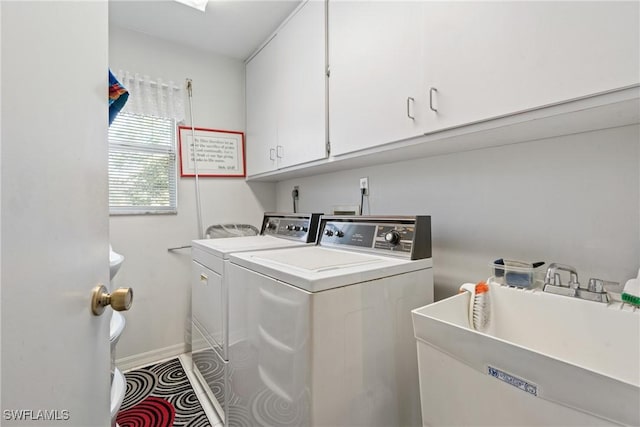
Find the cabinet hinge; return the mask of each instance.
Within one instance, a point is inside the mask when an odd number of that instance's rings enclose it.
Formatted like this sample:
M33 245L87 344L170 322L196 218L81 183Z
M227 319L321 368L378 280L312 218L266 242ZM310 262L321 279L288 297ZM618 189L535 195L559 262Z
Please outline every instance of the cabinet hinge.
M326 76L329 77L330 77L330 68L331 67L327 66L326 71Z
M327 156L330 156L331 150L331 148L330 141L327 141L326 144L326 150Z

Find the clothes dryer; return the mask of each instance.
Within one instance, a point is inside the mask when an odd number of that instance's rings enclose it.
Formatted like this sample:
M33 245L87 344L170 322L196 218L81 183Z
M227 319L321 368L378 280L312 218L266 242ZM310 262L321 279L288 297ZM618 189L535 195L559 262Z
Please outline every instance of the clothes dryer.
M196 240L192 241L192 330L191 337L193 369L223 422L226 417L226 408L228 403L225 398L227 391L225 372L228 361L228 305L227 272L230 254L242 251L252 251L303 246L315 243L319 222L320 214L282 213L264 213L260 235L228 238Z
M412 331L411 310L433 302L430 217L376 217L322 216L317 245L265 251L231 254L228 271L229 311L229 361L224 374L228 382L229 426L390 426L421 425L416 349Z

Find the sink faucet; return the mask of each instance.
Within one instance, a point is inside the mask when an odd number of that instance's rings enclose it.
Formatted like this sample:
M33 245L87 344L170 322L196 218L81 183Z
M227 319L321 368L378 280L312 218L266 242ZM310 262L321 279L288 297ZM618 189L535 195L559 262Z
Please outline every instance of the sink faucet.
M586 287L581 285L578 280L577 272L575 268L567 265L552 263L547 270L545 280L543 291L559 295L575 297L591 301L609 303L609 297L605 289L605 285L613 284L613 282L607 282L601 279L591 278ZM563 271L568 272L570 276L569 282L566 286L562 284L559 271Z
M579 285L577 272L575 268L567 265L553 263L549 265L546 273L543 291L555 294L574 297L576 296ZM570 279L567 285L562 284L559 271L564 271L570 273Z

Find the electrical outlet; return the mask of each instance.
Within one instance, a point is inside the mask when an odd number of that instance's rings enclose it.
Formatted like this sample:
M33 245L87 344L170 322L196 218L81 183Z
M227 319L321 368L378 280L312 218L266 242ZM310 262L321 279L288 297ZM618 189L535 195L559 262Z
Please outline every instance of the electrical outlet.
M369 194L369 188L368 177L362 177L364 178L360 178L360 188L361 190L364 189L364 195L368 196Z

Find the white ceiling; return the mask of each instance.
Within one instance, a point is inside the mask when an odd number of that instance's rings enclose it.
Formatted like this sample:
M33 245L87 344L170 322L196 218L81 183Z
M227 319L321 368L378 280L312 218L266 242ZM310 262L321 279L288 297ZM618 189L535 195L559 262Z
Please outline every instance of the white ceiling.
M168 0L122 1L110 0L109 5L109 16L110 24L223 55L244 60L260 45L299 4L301 0L209 0L205 13L177 2Z

